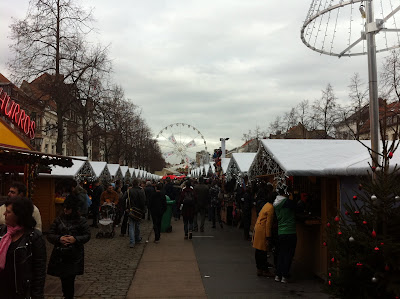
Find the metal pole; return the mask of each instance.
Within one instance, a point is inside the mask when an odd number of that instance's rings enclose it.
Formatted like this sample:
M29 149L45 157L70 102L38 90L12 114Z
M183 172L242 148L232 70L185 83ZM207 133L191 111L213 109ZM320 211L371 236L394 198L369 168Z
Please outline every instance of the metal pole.
M225 138L221 138L221 149L222 153L221 158L225 158Z
M375 31L368 32L366 29L367 48L368 56L369 89L370 103L369 111L370 115L370 130L371 138L372 160L372 166L377 167L378 160L379 140L379 108L378 97L377 74L376 49L375 36ZM367 1L366 2L366 23L369 24L374 22L373 0Z

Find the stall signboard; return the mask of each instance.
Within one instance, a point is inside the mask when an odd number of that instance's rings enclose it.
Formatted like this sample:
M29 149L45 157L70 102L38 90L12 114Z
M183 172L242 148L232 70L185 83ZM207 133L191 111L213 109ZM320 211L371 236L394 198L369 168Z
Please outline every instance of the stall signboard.
M34 139L36 126L35 121L31 120L31 118L20 106L20 105L13 101L7 93L0 87L0 115L3 115L7 118L14 124L26 135L31 139Z

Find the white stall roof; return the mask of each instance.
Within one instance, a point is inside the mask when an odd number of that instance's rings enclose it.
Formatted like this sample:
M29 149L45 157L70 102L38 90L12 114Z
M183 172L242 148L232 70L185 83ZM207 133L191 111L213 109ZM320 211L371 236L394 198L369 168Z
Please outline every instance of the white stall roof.
M115 176L117 174L118 170L120 167L120 165L118 164L107 164L107 166L109 170L111 176Z
M215 169L214 162L210 162L210 166L212 173L215 173Z
M77 160L73 159L72 161L73 163L72 167L68 168L68 167L55 166L51 166L51 175L54 176L76 176L86 161Z
M125 178L125 176L127 172L129 169L129 167L127 166L120 166L121 171L124 178Z
M256 153L233 153L232 156L232 158L236 163L241 173L247 173L256 155Z
M230 158L221 158L221 166L224 174L225 173L226 173L230 160Z
M131 177L133 177L135 173L135 169L133 168L129 168L129 170Z
M136 178L138 178L140 170L138 169L134 169L135 174Z
M100 161L89 161L89 162L92 167L97 178L100 176L107 164L106 162Z
M363 139L362 144L358 141L354 140L327 140L279 139L264 139L262 142L263 147L288 175L296 176L316 176L339 175L365 175L370 168L369 163L371 160L368 150L364 145L370 146L371 142ZM392 167L396 164L400 165L400 153L396 152L391 162Z
M205 164L204 166L206 176L209 170L210 166L209 164L208 164Z

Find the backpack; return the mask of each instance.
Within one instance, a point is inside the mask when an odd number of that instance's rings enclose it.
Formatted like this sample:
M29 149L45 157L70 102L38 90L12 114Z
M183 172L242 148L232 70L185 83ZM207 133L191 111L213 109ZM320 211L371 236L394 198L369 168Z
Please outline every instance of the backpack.
M190 191L188 192L184 192L183 205L186 207L190 207L194 206L194 192Z

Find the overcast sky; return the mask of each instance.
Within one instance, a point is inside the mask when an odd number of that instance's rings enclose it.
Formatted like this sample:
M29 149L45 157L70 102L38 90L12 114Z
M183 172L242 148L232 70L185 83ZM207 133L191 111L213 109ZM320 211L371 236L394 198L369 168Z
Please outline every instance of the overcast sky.
M172 123L181 122L191 124L203 133L210 149L218 146L220 137L230 137L226 148L242 145L242 134L258 125L264 130L277 115L281 115L304 99L315 100L321 96L321 91L330 82L340 102L346 103L350 78L357 71L367 81L367 56L340 59L316 53L305 46L300 39L300 30L308 11L311 0L294 1L260 0L245 1L241 0L167 0L120 0L116 1L92 0L79 2L85 7L93 7L98 33L96 39L104 45L110 44L109 55L113 62L113 80L124 88L126 97L142 108L144 117L155 135L164 127ZM7 76L6 61L13 54L8 51L11 17L22 18L26 13L29 0L5 0L0 11L0 30L1 35L0 52L0 72ZM353 27L353 34L359 36L360 28Z

